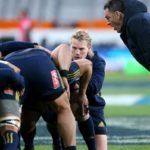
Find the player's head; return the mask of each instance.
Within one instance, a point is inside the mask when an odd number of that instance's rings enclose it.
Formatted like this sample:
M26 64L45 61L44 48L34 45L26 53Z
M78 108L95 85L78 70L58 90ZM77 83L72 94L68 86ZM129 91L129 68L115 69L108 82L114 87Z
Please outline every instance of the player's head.
M71 48L72 52L72 55L74 60L79 59L86 58L88 54L91 49L92 46L91 41L92 41L91 38L87 32L83 30L79 30L77 31L72 35L70 43Z
M121 32L122 24L123 26L124 14L124 4L123 0L110 0L105 4L104 9L104 15L108 23L108 25L112 26L117 32Z

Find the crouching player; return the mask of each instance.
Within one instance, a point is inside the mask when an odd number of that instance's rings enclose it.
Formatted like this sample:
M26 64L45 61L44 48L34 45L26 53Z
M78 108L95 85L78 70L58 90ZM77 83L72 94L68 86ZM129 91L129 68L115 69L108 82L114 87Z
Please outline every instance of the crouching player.
M0 149L5 150L16 150L17 148L18 143L19 139L18 135L18 131L20 127L20 116L18 100L19 100L19 95L21 95L23 91L24 85L24 81L23 77L19 74L19 68L5 61L0 61Z
M26 89L24 95L24 99L21 116L21 134L23 138L25 145L25 149L28 150L31 145L33 150L35 147L28 142L31 137L31 132L35 132L37 122L40 117L42 112L49 106L57 115L57 122L59 126L59 133L63 139L66 150L76 150L76 131L75 120L69 104L69 87L68 82L66 77L60 78L59 74L54 61L56 60L57 65L61 71L65 71L69 70L69 67L71 63L71 54L70 50L67 45L62 45L60 49L57 50L50 55L51 53L43 51L43 49L35 48L25 49L21 51L17 51L17 49L11 49L17 52L10 53L11 46L9 50L7 43L0 45L0 49L3 56L7 56L4 59L18 66L21 70L21 74L24 76ZM64 84L60 81L63 80ZM66 54L68 54L66 58L65 57ZM63 87L65 86L67 90ZM68 91L68 96L67 94Z
M85 59L80 59L82 60L76 60L72 61L68 74L67 78L70 86L70 90L71 106L74 111L72 112L79 111L83 116L87 116L88 114L87 108L88 106L88 100L86 96L86 92L89 81L91 77L92 71L92 64L89 60ZM49 111L45 111L42 115L43 119L45 120L47 124L47 128L52 137L53 141L53 150L64 150L63 142L60 136L59 137L57 122L56 117L57 117L55 113L50 109L47 110ZM72 99L75 95L76 103L72 103ZM77 109L79 110L76 110Z

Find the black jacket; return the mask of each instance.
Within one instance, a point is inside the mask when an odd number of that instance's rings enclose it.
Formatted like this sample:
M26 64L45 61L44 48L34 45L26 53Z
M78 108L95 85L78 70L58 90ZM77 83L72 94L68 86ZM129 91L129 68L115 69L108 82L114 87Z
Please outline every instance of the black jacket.
M95 53L92 59L90 59L93 65L93 69L92 76L87 89L87 97L89 101L89 105L92 106L105 106L105 101L101 96L101 90L103 83L105 75L105 61L102 57L98 56L98 55L95 51Z
M148 70L150 71L150 13L147 12L147 8L146 7L142 2L135 0L123 0L125 9L124 15L125 14L124 20L121 32L121 35L120 35L123 41L137 61L142 65Z

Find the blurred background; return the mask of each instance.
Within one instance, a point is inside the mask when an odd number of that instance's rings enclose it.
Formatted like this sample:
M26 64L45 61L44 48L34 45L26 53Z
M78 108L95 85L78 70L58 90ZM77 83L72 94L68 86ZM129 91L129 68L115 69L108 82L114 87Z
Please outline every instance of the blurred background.
M11 40L19 40L37 42L51 49L61 43L68 43L70 37L76 28L83 28L89 32L93 40L93 47L100 55L104 57L107 62L106 71L122 71L127 74L132 74L145 73L146 71L141 66L136 63L120 39L118 34L115 32L106 24L103 13L103 8L105 0L78 0L74 1L70 0L0 0L0 42ZM150 9L150 0L142 0L148 7Z
M106 60L106 76L102 90L102 94L106 101L107 106L106 111L107 121L108 127L113 128L109 133L109 142L113 143L121 141L122 137L121 135L116 136L119 132L114 130L117 121L111 120L114 114L114 118L119 114L123 116L127 116L127 109L130 107L123 109L122 105L123 106L133 106L131 110L131 116L137 116L138 114L142 116L149 115L149 108L140 109L134 106L145 105L145 106L150 104L150 74L139 64L135 60L131 55L128 50L120 39L119 34L114 31L106 24L103 13L103 7L106 0L35 0L0 0L0 42L15 40L37 42L50 49L51 50L59 44L62 43L69 43L69 39L76 29L84 29L89 32L93 40L93 49ZM138 133L136 124L140 125L139 119L133 119L127 121L137 121L137 122L132 123L128 124L126 119L120 121L117 125L117 129L124 129L119 131L121 134L125 133L131 129L133 132L135 127L135 133ZM147 5L149 11L150 9L150 0L140 0ZM131 141L131 136L127 135L127 143ZM146 137L150 139L149 135L143 135L143 140ZM150 127L143 131L148 134L147 130L150 131ZM140 131L145 127L142 127L144 121L142 121ZM136 137L137 136L133 136L133 140L137 139L137 142L140 143ZM39 126L43 126L43 122L39 122ZM123 139L121 143L125 143L125 139ZM111 106L114 106L114 109L111 109ZM115 107L115 106L119 106L119 109ZM125 113L121 113L124 109ZM115 141L113 136L117 138ZM149 124L150 120L146 122ZM131 128L131 124L134 126ZM43 131L39 131L39 134ZM44 140L44 137L40 138ZM141 113L145 111L145 113Z

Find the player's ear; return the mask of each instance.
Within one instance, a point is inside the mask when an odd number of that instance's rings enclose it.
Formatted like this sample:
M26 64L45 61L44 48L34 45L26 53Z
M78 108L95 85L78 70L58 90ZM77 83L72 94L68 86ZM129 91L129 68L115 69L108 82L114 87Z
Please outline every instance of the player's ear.
M123 13L119 11L115 11L115 15L117 18L118 19L123 19L121 18L125 15Z
M92 58L94 55L92 48L89 48L89 50L87 56L90 58Z

